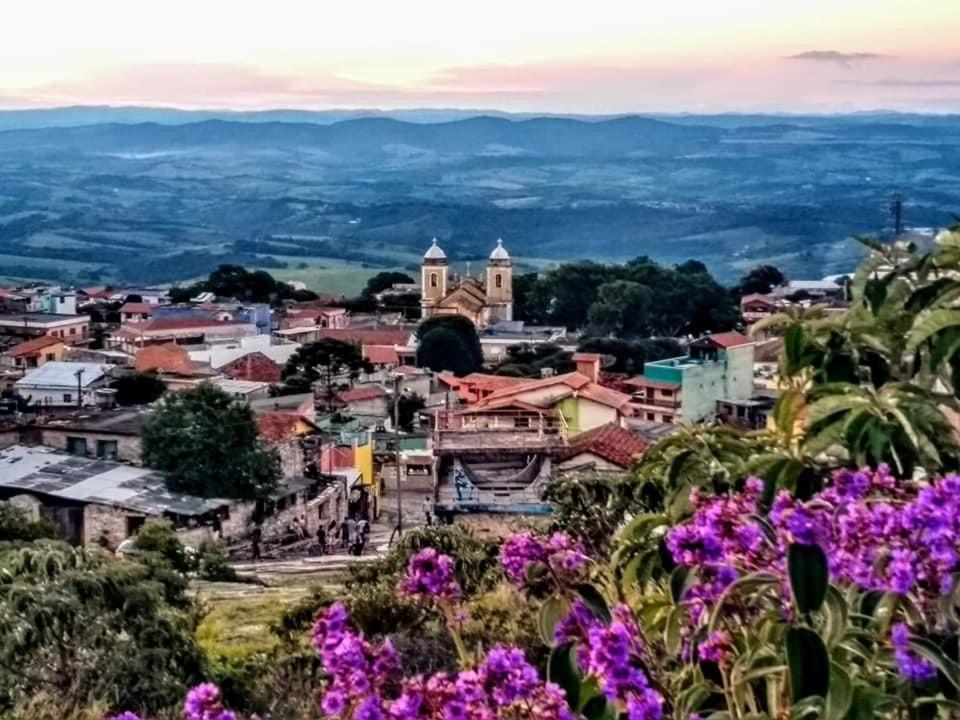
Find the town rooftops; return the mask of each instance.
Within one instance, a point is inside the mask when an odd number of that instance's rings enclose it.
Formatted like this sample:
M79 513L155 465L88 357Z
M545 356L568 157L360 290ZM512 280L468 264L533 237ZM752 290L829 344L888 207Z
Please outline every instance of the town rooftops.
M581 433L574 437L569 444L556 452L558 459L565 460L587 453L595 455L624 469L631 467L639 456L647 448L647 442L637 435L612 423L610 423Z
M120 314L145 314L150 315L155 310L157 306L153 304L142 302L128 302L123 304L119 310Z
M406 346L413 332L410 328L396 327L389 327L385 328L326 328L317 330L318 336L322 338L333 339L360 345L373 345Z
M80 503L108 505L156 516L167 513L188 516L197 516L230 504L228 499L206 499L195 496L170 492L166 487L163 474L141 467L133 467L100 459L77 457L42 447L28 447L16 445L0 451L0 489L41 494Z
M134 334L150 334L171 331L227 327L232 326L253 326L245 321L220 320L202 317L161 317L137 323L128 323L119 328L121 332L125 331Z
M364 345L362 349L363 357L369 362L375 365L395 365L399 364L399 356L395 348L389 345Z
M107 410L86 410L82 413L40 420L36 423L37 427L50 430L68 430L130 436L139 436L148 417L148 413L140 409L134 408L119 408Z
M627 407L631 400L630 396L600 385L578 371L552 377L527 381L495 391L477 404L481 407L492 405L506 405L510 400L531 392L554 388L559 391L559 395L551 398L551 405L563 397L574 395L619 410Z
M54 327L60 325L72 324L80 321L89 322L89 317L85 315L78 315L43 313L17 313L15 314L0 314L0 326L9 327L15 326L30 327Z
M373 400L378 399L385 396L385 391L379 387L366 387L364 388L354 388L344 391L339 394L339 399L346 403Z
M80 372L80 384L85 387L101 379L106 373L101 365L93 363L51 361L28 373L14 384L21 387L49 387L71 389L76 389L78 385L77 373Z
M231 395L247 395L258 392L265 391L269 388L269 383L243 380L236 380L222 377L218 377L209 382Z
M712 344L723 349L728 349L753 344L754 341L742 334L737 332L723 332L725 333L710 334L696 340L691 344L701 344L705 342Z
M255 420L260 436L268 442L282 442L297 436L302 417L295 412L269 411L255 413Z
M62 339L47 335L36 337L14 346L5 353L11 357L21 357L33 354L41 351L46 348L56 345L63 345Z

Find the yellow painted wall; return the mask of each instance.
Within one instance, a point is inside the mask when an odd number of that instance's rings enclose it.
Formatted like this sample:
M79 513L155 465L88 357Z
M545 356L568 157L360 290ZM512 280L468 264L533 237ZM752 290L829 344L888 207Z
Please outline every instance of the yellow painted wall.
M373 469L373 453L372 443L369 441L363 444L354 444L353 448L354 468L361 472L362 482L365 486L372 487L374 495L379 495L379 484L375 483Z

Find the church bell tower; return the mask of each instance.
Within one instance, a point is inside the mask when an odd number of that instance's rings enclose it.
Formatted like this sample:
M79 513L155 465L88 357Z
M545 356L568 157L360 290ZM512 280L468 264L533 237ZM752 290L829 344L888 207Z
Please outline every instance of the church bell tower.
M498 239L496 248L491 252L486 270L485 293L491 319L502 321L513 321L513 302L512 281L513 271L512 262L508 252L503 246L502 239Z

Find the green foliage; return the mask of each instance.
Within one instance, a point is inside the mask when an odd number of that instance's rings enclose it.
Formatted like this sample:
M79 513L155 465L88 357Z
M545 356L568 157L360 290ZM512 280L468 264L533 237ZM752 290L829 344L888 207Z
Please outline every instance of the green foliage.
M112 388L116 390L116 402L122 406L150 404L163 395L166 390L166 385L162 380L154 375L136 372L132 374L122 376L113 382Z
M235 582L239 579L233 567L229 564L226 549L222 543L203 542L198 549L197 570L198 575L201 579L209 581Z
M525 279L520 287L524 314L541 322L564 325L573 330L590 325L602 334L611 333L628 337L657 336L673 336L684 333L694 334L731 329L739 321L739 312L729 292L716 282L701 263L691 261L671 268L664 267L645 257L639 257L623 265L604 265L587 261L563 264L535 280Z
M52 522L43 519L36 521L32 520L20 509L6 502L0 502L0 542L28 542L44 538L55 539L60 535L58 528Z
M251 408L235 402L228 394L208 384L199 387L168 395L146 423L143 434L143 457L145 464L166 473L169 486L172 490L210 497L256 498L265 496L276 486L279 470L277 459L260 441Z
M309 392L315 383L320 384L328 402L333 401L338 385L352 383L364 372L368 372L372 369L369 363L363 358L361 348L356 344L329 338L324 338L318 341L306 344L299 348L288 360L282 371L282 377L287 386L294 388L299 392Z
M753 267L743 276L733 290L735 296L740 297L750 294L768 294L775 287L786 284L786 278L776 266L762 264Z
M96 700L111 709L130 708L151 712L176 703L188 685L200 679L202 658L193 639L194 619L185 596L165 585L155 568L145 563L117 561L110 557L69 547L60 543L40 543L2 556L0 578L0 707L15 710L41 692L54 693L63 710L81 708ZM167 602L170 591L177 592L181 609Z
M420 325L417 330L418 347L417 352L417 366L426 367L437 372L450 371L458 376L462 376L478 370L482 367L483 361L482 351L475 326L470 320L458 315L448 315L429 318Z
M203 292L211 292L218 297L231 298L244 302L279 304L285 299L300 300L316 299L316 294L308 291L296 291L285 283L279 282L267 272L262 270L250 271L240 265L230 264L221 264L209 274L207 280L187 286L172 288L171 299L174 303L185 302ZM284 264L268 258L256 258L249 256L262 266L284 267Z
M518 377L541 378L543 369L550 369L556 374L571 372L574 368L572 353L554 344L545 343L536 345L520 344L508 346L507 351L507 356L499 365L494 368L494 374Z
M400 393L399 397L394 399L391 405L391 417L398 417L400 429L409 432L413 430L414 422L418 412L425 407L425 402L421 395Z
M367 282L362 292L362 296L366 297L370 297L390 288L397 284L412 284L416 282L412 277L405 273L396 271L384 271L372 276Z
M817 545L808 545L793 543L788 547L788 572L796 609L801 616L806 616L820 609L826 597L829 575L827 559L823 550Z
M684 354L680 345L674 338L646 338L634 340L625 340L618 338L600 338L595 337L582 339L577 352L598 353L613 358L613 363L603 368L609 372L636 375L642 373L645 362L680 356Z
M557 527L577 537L592 555L603 556L609 552L616 533L627 518L645 509L635 478L627 473L619 474L588 472L562 474L544 489L543 499L553 507L553 520Z
M139 530L136 537L136 549L148 557L154 555L166 562L175 570L184 574L192 567L185 548L176 533L172 523L165 520L148 520Z

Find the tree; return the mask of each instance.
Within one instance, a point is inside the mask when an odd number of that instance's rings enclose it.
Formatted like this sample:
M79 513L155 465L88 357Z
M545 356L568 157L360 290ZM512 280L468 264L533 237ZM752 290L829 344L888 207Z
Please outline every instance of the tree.
M734 291L737 298L750 294L768 294L773 288L786 284L786 278L777 267L770 265L758 265L749 270L740 280Z
M613 363L604 368L610 372L632 375L642 374L645 362L681 356L683 351L679 343L674 338L646 338L634 340L626 340L604 337L602 338L585 338L578 347L578 352L602 354L613 358Z
M365 297L370 297L390 288L397 284L414 284L416 281L406 273L395 271L384 271L372 276L367 282L362 294Z
M28 542L43 538L56 538L60 535L57 527L48 520L33 521L20 509L6 502L0 502L0 543L22 541Z
M414 423L417 413L425 407L425 401L419 394L412 394L400 393L399 398L395 399L391 406L391 417L399 417L399 428L407 432L412 431Z
M432 317L421 323L416 332L418 341L417 364L421 367L428 367L435 371L449 370L460 376L479 370L483 363L483 356L476 328L470 320L458 315L443 315Z
M278 459L260 440L252 411L248 406L236 402L225 392L209 384L202 384L196 388L167 395L145 425L143 435L143 458L146 465L166 473L170 490L208 497L251 498L265 497L276 485L279 475Z
M133 708L152 713L174 704L201 676L202 655L194 637L197 616L186 593L186 581L167 566L115 560L108 555L70 547L62 543L41 542L3 555L4 578L0 585L0 710L17 714L41 694L66 717L79 717L78 711L97 703L110 710Z
M650 325L649 318L654 302L653 293L648 287L628 280L616 280L599 286L597 294L597 299L590 308L588 315L588 322L591 332L602 335L613 335L620 337L649 333Z
M122 376L113 382L112 387L116 392L116 402L122 406L151 404L166 392L166 385L161 379L154 375L137 372L130 375Z
M288 360L282 372L282 377L288 386L295 387L305 392L310 390L315 382L319 384L328 403L333 400L338 383L352 383L364 372L370 372L372 367L362 356L361 348L355 344L328 338L303 345Z

